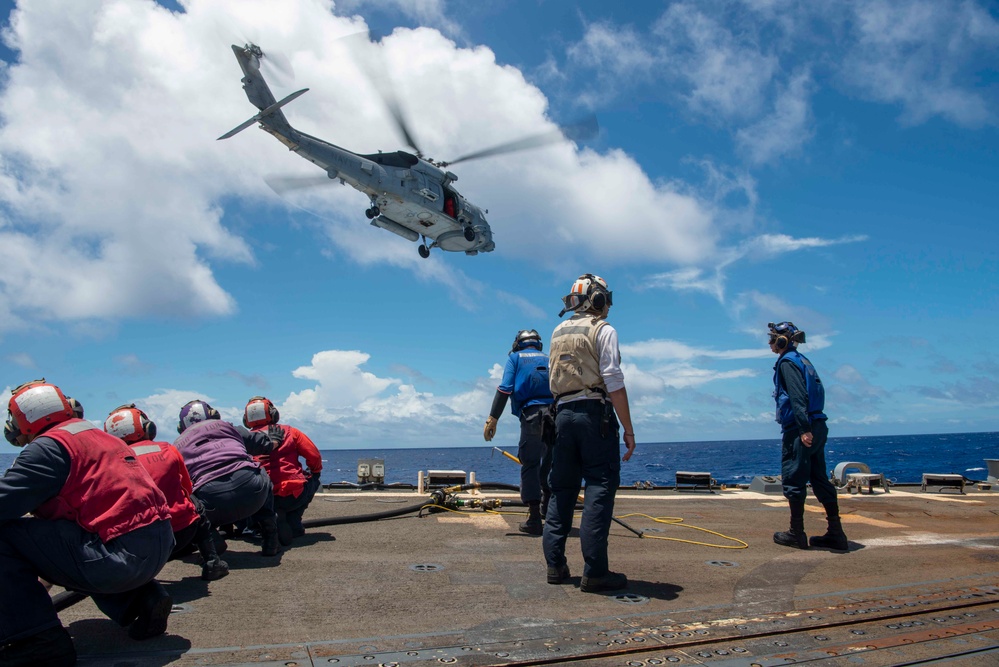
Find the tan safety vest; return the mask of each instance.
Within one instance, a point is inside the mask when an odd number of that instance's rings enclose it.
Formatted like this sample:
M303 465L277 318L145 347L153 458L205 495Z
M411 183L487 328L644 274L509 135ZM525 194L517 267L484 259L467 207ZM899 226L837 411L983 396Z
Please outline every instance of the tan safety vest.
M603 318L589 314L574 316L561 324L554 330L549 348L550 388L553 395L557 397L576 398L605 398L607 389L599 370L599 357L597 341L598 330L608 323Z

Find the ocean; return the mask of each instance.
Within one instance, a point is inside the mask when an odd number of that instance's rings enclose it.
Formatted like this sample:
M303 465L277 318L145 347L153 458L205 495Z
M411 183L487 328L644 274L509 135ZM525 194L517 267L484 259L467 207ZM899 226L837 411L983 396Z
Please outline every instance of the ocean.
M894 483L920 483L923 473L960 474L971 480L984 480L987 476L985 459L999 459L999 432L953 434L847 437L831 437L826 446L826 462L830 471L840 462L861 462L867 464L872 472L882 473ZM755 476L780 474L780 441L774 439L664 443L639 443L631 460L622 464L621 477L622 487L648 481L657 486L673 485L676 470L708 472L721 484L749 484ZM362 459L384 459L386 483L416 484L419 470L460 470L475 474L477 481L519 485L519 466L489 446L455 448L372 449L356 450L323 450L324 468L322 474L323 483L344 482L357 483L357 462ZM0 471L7 470L17 454L0 453ZM506 450L516 455L516 447Z

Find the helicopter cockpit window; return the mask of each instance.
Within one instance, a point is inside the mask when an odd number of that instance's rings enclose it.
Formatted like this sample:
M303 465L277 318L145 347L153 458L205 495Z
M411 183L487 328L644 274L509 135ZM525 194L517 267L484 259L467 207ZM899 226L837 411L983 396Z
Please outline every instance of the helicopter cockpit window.
M408 169L418 164L419 160L416 156L402 151L396 151L396 152L361 155L362 157L384 166L404 168Z

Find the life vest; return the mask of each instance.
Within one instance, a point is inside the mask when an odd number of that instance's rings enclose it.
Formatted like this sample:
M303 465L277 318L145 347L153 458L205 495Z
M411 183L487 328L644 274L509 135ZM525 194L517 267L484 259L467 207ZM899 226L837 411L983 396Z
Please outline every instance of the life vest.
M549 363L548 355L541 351L533 348L529 347L509 354L516 368L511 399L511 408L512 414L519 416L523 408L534 405L544 405L552 403L553 398L550 390Z
M242 437L233 425L223 420L211 419L196 423L185 430L174 442L174 446L181 454L187 467L195 491L207 483L243 468L258 468L259 464L247 453Z
M815 368L806 357L795 350L789 350L780 357L774 368L774 396L776 403L776 421L782 425L782 432L796 426L793 410L789 397L780 377L779 366L786 360L794 364L802 374L804 379L808 396L808 415L810 420L827 419L824 413L824 388Z
M313 442L298 429L284 424L277 425L286 433L282 443L267 456L258 458L271 479L275 497L296 497L300 496L306 484L307 478L299 461L300 457L305 459L310 469L316 475L323 469L321 455ZM264 426L253 430L265 432L268 427Z
M175 533L187 528L199 519L198 511L189 497L193 490L191 480L181 454L168 443L143 440L129 445L137 459L166 497L171 519L171 527Z
M69 474L59 494L39 506L33 513L38 518L51 520L64 519L74 521L88 532L95 533L106 543L123 535L156 522L171 519L165 496L153 483L149 475L135 458L131 449L119 439L104 432L88 421L77 419L70 419L42 433L56 442L68 453L70 460Z
M550 392L560 401L562 397L577 398L604 398L606 394L606 386L600 373L597 335L599 331L607 322L603 318L587 314L578 314L557 326L553 333L550 348Z

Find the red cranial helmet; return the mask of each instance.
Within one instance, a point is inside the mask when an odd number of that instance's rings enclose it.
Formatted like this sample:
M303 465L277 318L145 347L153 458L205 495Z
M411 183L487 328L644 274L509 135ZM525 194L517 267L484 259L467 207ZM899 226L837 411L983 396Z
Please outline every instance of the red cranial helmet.
M127 404L113 410L104 422L104 431L121 439L126 443L131 444L141 441L155 439L156 433L156 424L147 418L144 412L136 408L134 404Z
M45 430L74 417L73 408L60 389L56 386L46 382L42 379L21 385L14 390L8 404L8 420L5 426L5 435L12 444L17 444L17 436L28 436L28 443Z
M278 423L280 415L278 410L268 398L261 396L255 396L250 399L245 408L243 422L247 428L257 428Z

